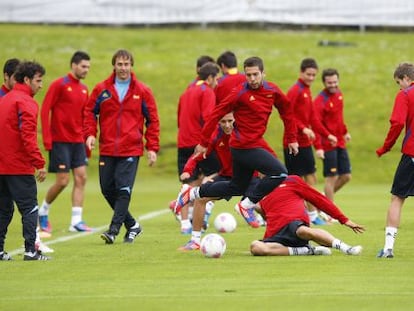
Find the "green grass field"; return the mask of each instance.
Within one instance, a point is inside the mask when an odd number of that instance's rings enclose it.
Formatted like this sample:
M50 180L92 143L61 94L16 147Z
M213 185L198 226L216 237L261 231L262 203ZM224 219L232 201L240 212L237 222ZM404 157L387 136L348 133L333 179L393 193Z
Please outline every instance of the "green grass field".
M70 188L54 202L50 217L54 230L52 239L46 240L55 251L51 262L23 262L20 255L14 255L15 261L0 263L0 310L120 310L124 309L157 310L247 310L251 309L274 310L411 310L414 306L412 299L414 269L413 260L414 252L412 232L414 217L410 199L406 204L393 260L381 260L374 257L383 244L383 230L393 172L400 156L398 143L392 152L378 161L374 152L384 139L394 96L397 88L392 78L393 69L401 61L411 60L414 43L411 33L302 31L193 29L165 29L49 26L43 25L12 25L0 24L0 62L11 57L35 59L46 66L44 89L36 98L41 102L49 83L69 70L69 59L75 49L86 49L92 56L92 69L85 83L91 88L111 72L110 58L117 48L129 48L136 56L135 68L139 77L152 87L158 103L162 128L160 157L156 167L149 169L141 162L131 205L132 214L142 217L144 233L133 245L124 245L119 237L115 245L104 245L98 233L82 235L67 232L70 218ZM228 250L222 259L203 258L199 252L183 254L175 250L189 239L180 234L178 225L167 208L167 203L174 198L179 187L175 173L176 106L179 95L194 76L195 59L202 54L217 56L226 49L235 51L241 61L255 54L265 59L267 79L277 82L284 91L296 80L300 59L309 56L316 57L321 68L331 66L339 68L345 100L345 115L353 140L349 147L353 169L353 180L337 196L337 202L351 219L367 226L367 232L360 236L339 225L325 227L333 234L351 244L360 244L365 248L361 257L349 257L336 252L331 257L304 257L260 258L249 255L249 245L252 240L262 237L264 229L250 229L238 215L238 227L234 233L225 235ZM99 192L96 153L89 168L84 217L89 225L102 229L110 220L111 212ZM6 242L6 250L15 254L22 246L20 214L16 211ZM281 156L281 125L276 113L272 118L266 138ZM323 39L350 42L355 46L338 48L317 46L318 41ZM232 211L234 201L217 203L214 213ZM45 183L39 185L39 202L55 177L50 175ZM312 88L315 95L321 87L319 80Z
M232 203L218 202L212 215L216 215L221 211L231 211L239 222L235 233L224 234L227 244L227 251L221 259L204 258L198 251L193 253L182 253L175 250L187 241L189 237L180 235L178 223L166 207L166 203L177 190L175 179L138 178L131 207L134 216L146 216L141 222L145 233L131 245L123 244L120 237L114 245L105 245L97 233L86 235L66 232L70 218L69 191L64 192L53 208L50 216L54 229L53 238L46 240L55 251L52 262L24 262L19 254L13 262L3 262L0 267L2 277L0 304L0 310L73 310L77 309L98 310L120 310L128 308L136 308L142 310L188 310L194 306L199 310L246 310L259 308L263 310L325 310L332 308L336 310L409 310L414 307L412 300L413 284L410 279L414 275L412 237L410 230L413 226L414 212L410 207L405 210L394 259L388 260L374 258L383 243L383 223L388 200L388 185L349 186L337 196L338 203L352 219L367 226L367 231L362 235L356 235L350 230L338 224L325 227L336 236L351 244L361 244L365 249L360 257L347 256L335 251L331 257L253 257L248 253L250 241L262 237L264 228L251 229L233 212ZM99 192L95 176L91 176L84 216L90 226L101 228L107 224L111 215ZM17 211L7 239L7 250L12 251L20 248L22 244L20 219ZM50 181L40 186L40 193L44 193ZM60 241L68 236L74 240ZM160 212L151 218L151 212ZM207 232L215 232L212 226Z

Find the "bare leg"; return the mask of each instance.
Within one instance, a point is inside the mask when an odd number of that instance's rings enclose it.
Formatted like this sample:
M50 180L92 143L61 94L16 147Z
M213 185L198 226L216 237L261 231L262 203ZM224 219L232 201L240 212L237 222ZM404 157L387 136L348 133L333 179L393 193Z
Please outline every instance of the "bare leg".
M325 179L325 184L324 188L325 196L330 200L333 202L334 201L335 185L338 178L338 176L327 176Z
M84 197L84 190L86 183L87 177L86 170L86 166L82 166L77 168L73 169L74 183L72 194L72 206L75 207L83 207Z
M296 233L299 238L306 240L313 241L323 246L332 247L332 243L335 238L334 236L325 230L317 228L312 228L305 226L301 226L297 229Z
M65 172L63 173L56 173L56 180L54 184L50 187L46 194L45 199L46 203L51 204L64 189L65 189L69 182L69 177L70 179L69 173Z
M259 256L289 256L289 252L288 247L285 246L281 244L274 242L270 242L266 243L261 241L256 240L251 243L250 248L252 255Z
M342 174L344 175L339 175L339 176L335 183L334 187L334 191L335 193L340 190L343 186L351 180L351 174Z
M392 195L391 199L391 203L389 208L388 210L386 223L387 227L391 227L398 228L400 224L401 213L402 209L405 199L394 195Z
M308 174L303 177L306 183L311 186L313 187L316 185L317 181L316 174ZM312 212L317 211L316 207L311 204L308 202L306 202L306 207L308 212ZM313 221L313 219L310 220Z

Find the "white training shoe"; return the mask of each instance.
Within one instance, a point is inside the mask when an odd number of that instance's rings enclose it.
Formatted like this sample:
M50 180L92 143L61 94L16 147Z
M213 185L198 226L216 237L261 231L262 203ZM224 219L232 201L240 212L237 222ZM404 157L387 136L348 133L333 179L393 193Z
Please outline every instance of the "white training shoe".
M41 241L37 241L35 244L35 247L36 251L39 251L43 253L52 253L55 251L49 247Z
M360 255L362 251L362 246L358 245L356 246L354 246L350 248L346 251L346 254L351 255Z
M313 246L315 247L311 247L311 251L313 254L311 255L323 255L327 256L332 254L331 249L327 247L321 246Z

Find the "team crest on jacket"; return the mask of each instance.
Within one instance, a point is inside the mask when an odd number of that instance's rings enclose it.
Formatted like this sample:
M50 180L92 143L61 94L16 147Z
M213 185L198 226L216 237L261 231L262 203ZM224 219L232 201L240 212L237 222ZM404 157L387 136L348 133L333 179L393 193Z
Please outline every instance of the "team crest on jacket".
M72 90L73 89L69 86L68 88L67 86L67 91L71 92Z
M254 101L255 99L255 98L252 94L249 99L250 101Z
M133 98L134 99L140 99L140 96L139 95L135 95L134 93Z
M308 98L308 94L306 93L304 93L304 98Z

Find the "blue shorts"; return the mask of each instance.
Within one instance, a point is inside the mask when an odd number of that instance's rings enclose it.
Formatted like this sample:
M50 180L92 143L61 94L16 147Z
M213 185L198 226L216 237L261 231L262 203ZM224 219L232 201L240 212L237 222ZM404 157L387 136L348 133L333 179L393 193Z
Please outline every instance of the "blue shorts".
M289 154L289 149L287 148L284 149L284 154L285 164L288 171L289 175L294 175L303 176L315 173L316 169L315 158L314 158L312 146L307 147L299 147L299 152L297 155Z
M346 149L340 148L336 148L336 149L329 151L324 152L325 158L323 161L324 166L323 175L325 177L334 176L347 174L351 174L351 166L349 157Z
M391 190L392 194L402 198L406 198L409 196L414 196L414 159L404 154L403 154L396 170Z
M52 173L59 173L68 172L72 169L83 166L87 165L86 147L84 143L65 143L53 142L52 147L49 153L49 162L48 171Z
M302 221L293 221L287 225L274 235L274 236L263 239L263 242L267 243L271 242L275 242L283 245L289 247L303 247L309 245L309 241L299 238L296 234L297 229L301 226L307 226L309 225Z

